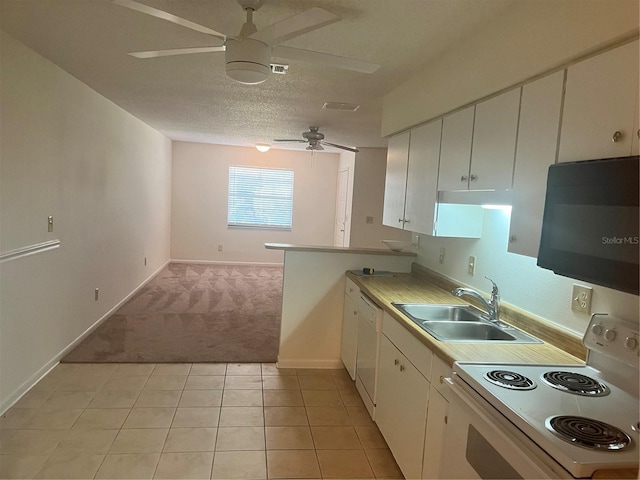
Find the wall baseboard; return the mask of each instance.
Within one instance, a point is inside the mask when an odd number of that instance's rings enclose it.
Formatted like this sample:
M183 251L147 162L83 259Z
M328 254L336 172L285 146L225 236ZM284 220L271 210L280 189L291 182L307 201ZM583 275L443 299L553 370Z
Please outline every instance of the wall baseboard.
M131 292L95 322L80 335L24 382L13 392L9 395L5 401L0 404L0 415L2 415L17 402L34 386L56 366L59 364L61 359L65 356L94 331L116 311L137 293L152 279L172 261L168 260L155 271L151 274Z
M201 260L172 259L171 258L170 263L198 264L207 264L230 265L242 265L253 266L276 267L282 267L283 263L252 262L230 261L223 261Z
M289 368L312 369L339 369L344 367L342 361L339 359L332 360L320 359L284 359L278 356L277 364L278 368Z

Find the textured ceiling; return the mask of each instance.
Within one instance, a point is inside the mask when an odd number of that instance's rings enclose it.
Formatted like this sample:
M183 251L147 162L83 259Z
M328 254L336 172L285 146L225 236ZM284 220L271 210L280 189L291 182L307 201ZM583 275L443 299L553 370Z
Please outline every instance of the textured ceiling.
M258 30L314 6L319 6L342 17L340 21L287 41L283 45L364 60L383 65L375 74L364 74L290 60L288 75L273 75L263 84L251 86L237 84L225 75L224 53L211 53L144 59L132 58L127 52L218 45L221 40L116 5L109 0L0 0L0 27L104 96L172 139L178 140L236 145L252 145L259 142L272 143L272 138L298 138L311 125L319 125L328 142L361 147L386 146L386 140L380 138L382 96L465 37L483 28L491 17L502 14L515 0L268 0L253 16ZM237 35L246 17L236 0L140 0L141 2L232 36ZM362 105L356 112L328 111L321 108L325 101L356 103Z

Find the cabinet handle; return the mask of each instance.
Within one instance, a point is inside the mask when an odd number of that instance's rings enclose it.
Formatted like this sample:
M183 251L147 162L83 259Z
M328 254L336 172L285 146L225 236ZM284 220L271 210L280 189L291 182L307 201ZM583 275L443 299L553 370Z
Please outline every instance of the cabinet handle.
M637 136L639 140L640 138L640 128L637 132Z
M468 180L468 176L463 175L462 177L461 175L460 181L463 182L467 182Z
M406 224L410 223L410 220L404 220L405 225Z
M445 383L444 382L444 377L441 375L439 378L440 385L441 384Z
M404 221L401 217L400 219L399 217L398 222L402 223Z
M394 360L394 365L397 365L395 366L399 365L399 360L397 359Z
M400 365L400 370L401 372L405 370L405 369L404 365Z
M612 142L616 143L620 140L621 140L623 136L622 132L618 131L615 131L612 137Z
M448 416L445 416L444 419L444 423L447 424L448 424Z
M357 312L358 314L357 310L354 310L353 313L354 316L357 316Z
M476 181L478 178L478 176L474 174L473 173L470 177L470 181Z
M511 235L509 238L509 243L515 243L517 241L517 237L515 235Z

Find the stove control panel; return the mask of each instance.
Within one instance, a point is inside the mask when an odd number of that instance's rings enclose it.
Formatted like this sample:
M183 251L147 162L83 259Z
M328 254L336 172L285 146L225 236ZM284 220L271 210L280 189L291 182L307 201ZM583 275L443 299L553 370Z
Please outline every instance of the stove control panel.
M638 326L630 322L613 317L606 314L593 314L583 339L583 344L589 349L600 353L607 356L615 358L628 364L637 366L640 355L640 339L638 330Z

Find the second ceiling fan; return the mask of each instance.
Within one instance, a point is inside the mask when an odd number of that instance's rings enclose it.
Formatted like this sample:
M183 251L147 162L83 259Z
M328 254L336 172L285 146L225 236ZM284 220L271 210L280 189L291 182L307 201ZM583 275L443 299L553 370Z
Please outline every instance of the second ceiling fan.
M158 9L133 0L113 0L115 4L221 39L223 44L216 46L135 52L129 54L137 58L151 58L164 56L216 52L226 52L226 71L228 76L234 80L244 84L258 84L264 82L271 72L272 57L314 63L364 73L373 73L381 66L369 62L307 50L279 45L288 40L338 21L340 17L321 8L315 7L259 30L253 23L253 13L263 5L264 0L236 0L246 12L246 21L237 37L232 37Z
M308 131L302 133L303 139L274 139L274 142L304 143L308 143L307 150L324 150L323 145L329 146L356 153L360 151L356 148L345 146L324 141L325 135L319 131L319 127L315 126L310 126Z

